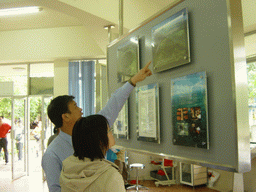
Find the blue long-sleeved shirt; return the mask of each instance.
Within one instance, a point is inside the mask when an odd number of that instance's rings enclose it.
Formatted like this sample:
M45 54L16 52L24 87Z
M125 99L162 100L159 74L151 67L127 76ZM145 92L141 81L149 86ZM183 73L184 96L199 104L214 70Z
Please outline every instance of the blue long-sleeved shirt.
M50 192L61 192L59 181L60 174L62 169L62 161L73 154L74 152L72 144L72 137L64 132L60 131L59 135L55 138L51 144L47 149L42 159L42 166L45 173L48 186ZM109 100L104 108L98 113L106 117L109 123L110 128L116 119L126 100L128 99L129 95L133 89L133 86L127 82L123 86L116 90Z

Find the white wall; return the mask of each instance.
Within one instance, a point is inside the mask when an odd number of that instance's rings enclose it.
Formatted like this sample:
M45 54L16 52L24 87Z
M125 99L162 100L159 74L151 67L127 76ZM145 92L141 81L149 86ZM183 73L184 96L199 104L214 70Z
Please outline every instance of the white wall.
M61 95L68 95L68 78L69 74L68 69L68 60L55 60L54 63L54 97Z

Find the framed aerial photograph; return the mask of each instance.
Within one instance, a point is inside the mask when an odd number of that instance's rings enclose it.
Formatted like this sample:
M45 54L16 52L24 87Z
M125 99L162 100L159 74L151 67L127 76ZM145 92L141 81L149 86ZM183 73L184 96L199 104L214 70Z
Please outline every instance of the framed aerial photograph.
M113 125L113 132L115 136L119 139L119 138L123 138L128 140L129 139L129 135L128 118L128 99L119 113L117 118Z
M172 106L173 138L173 144L176 145L188 146L200 148L209 149L209 140L208 121L207 98L207 81L206 72L200 72L177 78L171 80L171 102Z
M160 72L172 68L185 64L190 63L191 60L190 55L189 31L188 12L186 8L168 18L162 22L154 26L151 31L152 35L152 40L151 47L152 45L152 50L153 72Z
M133 37L131 38L123 44L118 47L117 51L117 55L118 65L117 74L118 82L123 82L127 81L133 76L138 73L139 69L139 42L138 37Z
M160 132L159 111L159 87L157 83L153 84L151 84L143 86L136 88L136 102L137 108L136 106L137 112L137 140L144 141L159 143L160 145Z

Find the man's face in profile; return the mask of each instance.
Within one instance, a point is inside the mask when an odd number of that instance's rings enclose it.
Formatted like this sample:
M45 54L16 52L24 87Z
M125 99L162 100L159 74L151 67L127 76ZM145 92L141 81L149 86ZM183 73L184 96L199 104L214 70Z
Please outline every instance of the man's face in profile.
M70 113L69 113L73 121L75 122L82 117L83 113L82 114L82 109L76 105L78 104L73 100L68 103L68 108Z

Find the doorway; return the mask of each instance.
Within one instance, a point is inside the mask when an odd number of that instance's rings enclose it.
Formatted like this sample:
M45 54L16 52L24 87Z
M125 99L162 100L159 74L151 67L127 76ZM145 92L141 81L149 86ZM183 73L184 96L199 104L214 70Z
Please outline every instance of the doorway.
M12 100L12 121L11 144L12 174L12 179L14 180L26 175L27 175L27 152L26 154L27 148L27 126L26 119L27 112L26 114L27 104L27 99L24 97L14 97Z
M46 140L53 134L52 125L47 116L47 106L52 98L53 92L53 87L54 67L53 63L35 63L33 64L0 65L0 85L1 89L0 98L0 115L5 116L4 121L12 127L11 132L7 134L9 158L9 163L5 166L5 159L3 149L0 153L0 174L13 180L19 179L21 177L28 175L38 174L43 177L41 165L41 158L45 150Z
M38 173L42 174L42 178L44 181L44 174L42 173L41 160L44 153L47 147L46 145L49 137L53 134L53 125L50 121L47 115L47 107L50 102L52 98L51 96L30 96L29 99L29 106L28 110L29 120L28 119L29 127L29 161L29 169L28 173L29 175L33 174Z
M4 151L0 152L0 172L8 177L10 177L15 180L23 176L29 175L38 174L42 175L42 179L44 179L44 174L42 173L41 162L42 155L43 155L47 146L46 146L48 139L53 133L53 126L49 119L47 115L47 107L52 98L51 96L37 96L33 97L0 97L0 105L6 109L3 115L5 117L3 121L8 124L12 126L11 133L7 135L9 159L9 163L5 166L5 160Z
M7 150L9 163L5 164L5 160L4 149L0 153L0 171L8 177L10 177L14 180L26 175L27 175L27 130L26 119L27 99L24 97L0 97L0 106L1 116L3 116L3 123L7 123L7 124L11 125L11 132L6 134L7 144Z

